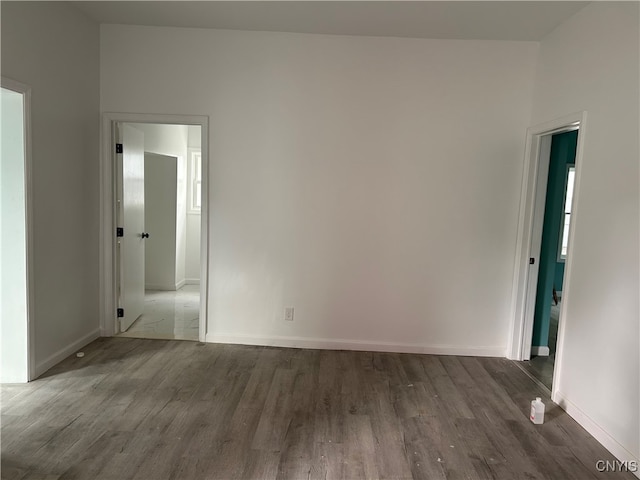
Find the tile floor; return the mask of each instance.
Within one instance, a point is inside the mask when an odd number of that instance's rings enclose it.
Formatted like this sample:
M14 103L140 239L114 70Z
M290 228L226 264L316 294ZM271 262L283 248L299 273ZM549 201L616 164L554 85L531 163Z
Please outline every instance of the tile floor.
M145 305L143 315L135 321L127 331L118 335L124 337L159 339L198 340L199 328L199 285L186 285L178 291L161 291L147 290L145 294Z

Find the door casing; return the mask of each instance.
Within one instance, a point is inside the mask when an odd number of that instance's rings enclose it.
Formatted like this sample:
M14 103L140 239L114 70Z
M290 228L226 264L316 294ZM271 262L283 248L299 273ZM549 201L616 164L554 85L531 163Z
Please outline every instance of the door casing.
M583 162L582 157L585 141L587 111L582 111L530 127L527 132L518 225L512 296L511 321L508 341L507 358L514 360L526 360L530 359L535 300L545 201L551 140L552 135L569 131L579 129L578 142L575 161L576 168L572 209L574 219L579 208L580 180ZM561 305L556 354L552 387L552 399L554 398L562 363L562 354L565 332L563 319L565 315L567 301L563 301ZM570 297L570 275L572 264L572 248L575 234L574 221L569 233L568 253L565 265L565 279L563 285L563 300ZM529 258L535 258L535 263L530 265Z
M202 182L200 257L200 305L199 338L201 342L205 342L207 325L209 254L209 156L208 134L209 117L194 115L148 114L108 112L103 114L101 130L102 148L100 178L101 217L100 222L100 293L100 327L102 336L112 336L116 333L117 309L116 202L116 155L115 151L116 137L115 124L120 123L141 123L192 125L201 126L201 138L202 160L201 166Z

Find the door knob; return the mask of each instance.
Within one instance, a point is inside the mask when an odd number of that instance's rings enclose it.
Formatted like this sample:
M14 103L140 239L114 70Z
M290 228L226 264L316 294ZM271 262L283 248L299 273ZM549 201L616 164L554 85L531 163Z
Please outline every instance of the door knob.
M142 239L149 238L149 233L147 233L143 232L141 235L141 237Z

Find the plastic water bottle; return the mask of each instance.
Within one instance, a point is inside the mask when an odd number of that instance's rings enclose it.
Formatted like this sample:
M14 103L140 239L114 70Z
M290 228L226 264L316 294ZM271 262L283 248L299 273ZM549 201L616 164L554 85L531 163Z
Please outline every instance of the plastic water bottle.
M530 420L535 424L542 424L544 421L545 404L541 401L541 397L537 397L536 399L531 402L531 407Z

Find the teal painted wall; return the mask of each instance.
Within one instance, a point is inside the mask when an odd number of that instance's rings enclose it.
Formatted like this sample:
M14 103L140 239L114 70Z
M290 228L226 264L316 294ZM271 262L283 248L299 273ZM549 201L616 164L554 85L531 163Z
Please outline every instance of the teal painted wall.
M554 282L553 283L557 291L562 291L563 284L564 270L565 263L563 262L557 262L555 268Z
M549 326L552 301L552 292L556 281L557 259L561 225L563 218L563 209L567 164L573 164L575 159L578 131L553 135L552 140L543 227L541 250L539 257L539 270L534 319L532 346L549 346ZM564 275L564 264L560 263L562 272L557 274Z

